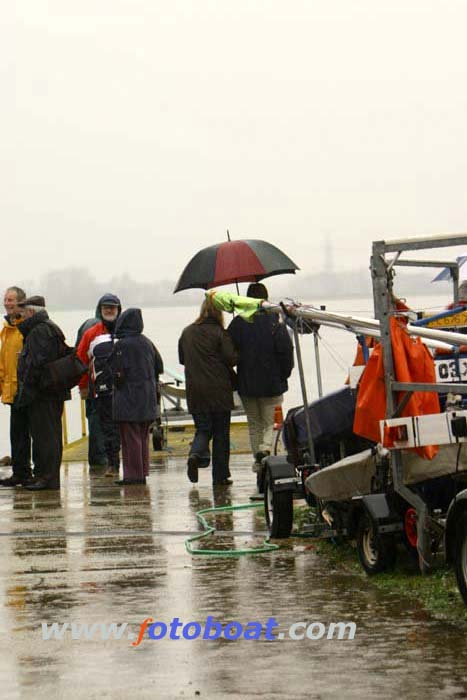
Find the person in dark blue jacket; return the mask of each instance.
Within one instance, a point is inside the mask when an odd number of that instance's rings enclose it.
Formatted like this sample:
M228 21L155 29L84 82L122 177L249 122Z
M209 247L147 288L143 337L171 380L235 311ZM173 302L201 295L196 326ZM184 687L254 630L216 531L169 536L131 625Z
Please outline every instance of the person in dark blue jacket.
M60 328L48 318L44 296L36 295L26 298L18 304L24 308L24 319L18 326L24 340L23 347L18 359L18 391L15 397L15 405L27 411L28 428L32 444L32 454L34 465L34 482L23 484L24 488L34 491L60 489L60 470L62 455L62 427L61 418L65 401L71 398L69 390L56 388L44 383L44 370L46 366L63 356L64 342L64 335Z
M142 334L143 326L142 311L137 308L129 308L120 315L115 326L115 343L110 362L113 380L112 411L112 419L119 424L122 447L123 469L123 479L116 484L145 484L149 471L149 432L151 424L156 419L157 407L157 383L159 375L163 373L163 364L161 356L152 342Z
M258 472L261 468L261 460L271 453L273 441L274 419L275 406L282 404L284 392L288 389L287 380L293 368L293 345L286 327L277 314L258 313L250 323L239 316L234 318L228 329L239 355L237 367L238 391L247 416L251 447L254 458L253 471ZM268 299L268 293L264 284L254 283L249 286L247 296L260 299Z

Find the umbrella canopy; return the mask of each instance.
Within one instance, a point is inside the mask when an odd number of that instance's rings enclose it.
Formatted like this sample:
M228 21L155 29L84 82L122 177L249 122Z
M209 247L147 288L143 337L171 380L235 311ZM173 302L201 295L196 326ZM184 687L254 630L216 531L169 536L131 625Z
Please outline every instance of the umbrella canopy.
M289 273L294 274L299 267L279 249L273 245L262 240L252 239L227 241L202 249L192 258L185 268L176 286L174 293L187 289L196 288L207 289L232 283L241 282L256 282L270 276Z

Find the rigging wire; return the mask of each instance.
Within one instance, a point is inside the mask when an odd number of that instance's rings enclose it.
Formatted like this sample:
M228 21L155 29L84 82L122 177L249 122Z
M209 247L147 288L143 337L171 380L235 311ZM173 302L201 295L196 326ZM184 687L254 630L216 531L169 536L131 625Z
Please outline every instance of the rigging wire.
M328 352L331 357L339 367L341 369L345 372L349 371L348 370L348 364L343 357L338 355L337 351L331 349L331 345L326 341L324 339L320 334L319 339L324 347Z

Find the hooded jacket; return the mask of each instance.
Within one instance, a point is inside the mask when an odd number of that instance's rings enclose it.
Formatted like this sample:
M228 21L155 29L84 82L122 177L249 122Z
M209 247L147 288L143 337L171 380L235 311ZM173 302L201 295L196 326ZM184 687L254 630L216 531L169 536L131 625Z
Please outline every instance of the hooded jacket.
M1 399L4 404L12 404L16 395L18 383L17 380L17 370L18 358L23 346L23 337L18 327L23 319L19 318L11 322L6 315L4 324L0 334L0 391Z
M163 371L163 363L160 355L152 342L142 334L143 328L143 322L141 310L137 308L129 308L123 312L117 321L115 329L115 342L111 360L111 366L114 386L113 397L113 420L120 422L151 422L155 420L157 408L157 378Z
M49 319L47 311L43 309L17 325L24 339L23 346L18 362L17 374L18 380L18 390L15 402L19 407L26 406L39 398L65 400L70 398L70 390L41 389L41 381L43 366L63 356L65 347L65 336L59 327Z
M190 413L217 412L229 411L233 409L232 367L237 363L237 354L229 334L215 319L207 318L201 323L194 323L185 328L179 340L179 355L180 363L185 365L186 391L188 409Z
M110 395L112 388L112 379L109 361L113 348L113 341L116 323L121 312L121 303L117 296L107 293L99 299L96 309L96 319L95 324L90 320L92 325L83 333L77 347L77 355L83 363L89 366L89 372L83 376L79 383L79 388L84 389L88 387L95 397ZM101 306L109 302L118 306L118 315L116 321L108 322L103 320L101 312Z

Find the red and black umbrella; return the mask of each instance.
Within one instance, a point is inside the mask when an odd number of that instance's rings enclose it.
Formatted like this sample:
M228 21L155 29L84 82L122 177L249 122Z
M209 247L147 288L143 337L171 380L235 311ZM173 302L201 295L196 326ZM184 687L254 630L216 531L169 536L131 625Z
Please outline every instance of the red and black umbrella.
M176 286L174 293L184 290L194 288L207 289L232 283L245 282L256 282L270 276L289 273L293 274L299 269L297 265L277 247L263 240L252 239L248 240L230 240L202 249L192 258L185 268Z

